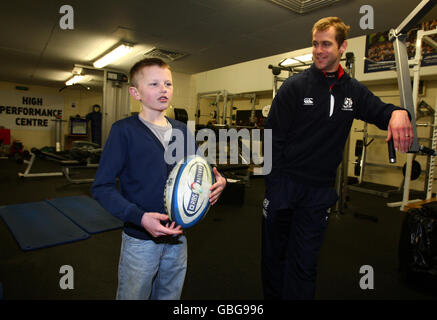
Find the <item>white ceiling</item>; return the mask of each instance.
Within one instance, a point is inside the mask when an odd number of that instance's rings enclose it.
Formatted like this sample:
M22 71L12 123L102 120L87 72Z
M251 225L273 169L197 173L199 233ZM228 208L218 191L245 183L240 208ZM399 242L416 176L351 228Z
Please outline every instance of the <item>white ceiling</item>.
M92 65L93 60L122 39L136 44L133 51L127 58L107 67L127 72L132 64L154 47L186 53L187 56L171 63L173 71L192 74L246 61L300 49L311 45L311 28L314 22L324 16L338 16L351 26L350 38L373 32L388 30L396 26L419 4L420 0L343 0L329 7L302 15L297 14L266 0L169 0L165 1L135 0L81 0L58 1L54 0L33 1L25 0L2 0L0 6L0 80L26 84L48 85L61 88L69 77L75 64ZM374 10L374 30L361 30L359 26L361 5L371 5ZM58 11L63 4L70 4L74 10L74 30L62 30L58 24L63 15ZM434 8L424 19L437 18L437 8ZM93 87L102 84L95 77L87 85Z

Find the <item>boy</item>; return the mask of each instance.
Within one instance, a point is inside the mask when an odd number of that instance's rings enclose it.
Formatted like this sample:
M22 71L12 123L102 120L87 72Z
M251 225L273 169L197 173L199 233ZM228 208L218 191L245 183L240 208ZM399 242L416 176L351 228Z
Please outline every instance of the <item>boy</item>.
M130 74L131 86L128 91L132 97L141 102L141 110L139 114L114 122L104 148L92 189L93 196L104 208L124 222L119 266L117 299L180 299L187 266L187 248L186 239L180 226L168 222L169 218L164 212L163 195L167 176L176 163L168 164L164 161L164 154L169 143L186 143L188 136L186 124L165 117L164 112L169 106L173 92L171 69L163 60L152 58L139 61L131 69ZM211 188L210 203L215 204L226 184L226 180L213 168L216 182ZM178 129L183 133L185 141L171 141L172 129ZM116 178L119 178L120 192L116 189Z

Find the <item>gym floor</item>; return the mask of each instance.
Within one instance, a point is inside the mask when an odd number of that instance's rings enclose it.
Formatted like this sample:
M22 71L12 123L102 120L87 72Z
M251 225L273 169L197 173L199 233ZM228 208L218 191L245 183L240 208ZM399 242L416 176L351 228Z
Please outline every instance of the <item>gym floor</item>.
M406 299L419 300L436 299L436 294L408 284L398 271L398 243L404 214L397 208L388 208L385 202L398 201L401 196L395 195L387 199L350 190L348 208L341 214L331 214L328 229L320 255L316 299L323 300L402 300ZM243 205L239 206L219 202L196 227L186 230L188 241L188 271L181 300L262 300L260 268L262 203L264 192L263 178L252 178L246 187ZM0 283L3 289L3 300L27 299L98 300L114 299L117 286L117 269L121 240L121 229L93 235L88 239L67 244L30 251L22 251L4 222L0 218ZM25 170L25 164L18 164L11 160L0 160L0 205L4 205L40 201L48 198L79 195L90 195L90 184L69 184L64 177L18 178L17 173ZM58 271L62 265L71 265L74 271L74 289L61 290L59 286L61 275ZM360 288L360 268L365 265L372 266L374 274L374 290L364 290ZM43 160L37 160L35 171L60 171L56 165ZM378 221L356 218L355 213L377 217Z

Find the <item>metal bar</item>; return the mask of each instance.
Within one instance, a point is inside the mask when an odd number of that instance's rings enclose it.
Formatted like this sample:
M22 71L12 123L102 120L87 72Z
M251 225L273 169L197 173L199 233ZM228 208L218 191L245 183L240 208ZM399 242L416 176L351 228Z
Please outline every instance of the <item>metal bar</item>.
M415 117L415 109L413 101L410 73L408 65L408 59L407 48L405 42L405 35L399 36L394 36L394 48L398 79L398 85L400 93L400 98L401 106L405 108L410 112L411 118L411 123L413 128L413 132L414 136L412 144L409 151L412 152L419 152L419 147L417 139L417 131Z
M70 183L77 184L88 183L92 183L94 182L94 178L90 178L74 179L70 177L70 168L68 167L63 167L62 170L65 177ZM84 168L83 166L82 168Z
M417 30L420 31L423 37L432 35L437 34L437 26L436 28L429 30L426 31L422 30Z
M108 136L108 131L107 133L108 128L107 119L108 119L108 115L107 100L108 102L107 95L107 72L108 71L104 70L103 89L103 95L102 122L102 146L104 146L107 138Z
M368 188L358 185L347 185L348 189L351 190L374 195L386 198L389 198L390 194L399 190L397 189L392 189L384 191L380 191L373 189Z
M276 76L274 76L273 79L273 98L275 97L278 90L278 82L284 82L287 78L280 77Z
M401 206L402 202L394 202L392 203L387 203L387 206L390 207L396 207ZM416 199L412 200L409 200L409 203L415 203L423 201L422 199Z
M250 121L253 121L255 117L256 103L256 94L253 94L251 98L252 100L252 105L251 112Z
M377 163L366 162L366 165L369 166L385 168L392 169L403 169L403 166L391 165L387 164Z
M18 175L20 177L30 178L31 177L42 177L57 176L61 176L64 174L61 172L57 172L37 173L30 173L30 171L34 163L36 156L35 154L31 152L31 159L28 161L26 161L28 165L24 173L19 172Z
M366 163L367 150L368 142L369 135L368 134L367 126L368 126L367 122L364 123L363 132L363 149L361 157L360 169L359 184L361 184L364 180L364 175Z
M412 162L415 154L409 153L407 155L406 167L404 181L404 185L402 203L400 208L401 212L409 201L409 193L411 177L412 166Z
M220 94L223 92L220 90L216 90L218 91L214 91L206 92L198 93L198 97L200 97L212 95Z
M235 94L228 93L228 98L245 98L250 99L252 98L254 94L243 93ZM286 78L282 78L285 80L286 80Z
M396 35L398 35L402 33L406 33L413 27L420 22L421 19L437 4L437 0L422 0L416 8L403 20L399 26L395 29Z
M386 136L382 135L377 135L369 134L368 137L370 138L385 139L386 139ZM430 141L432 139L430 138L418 138L418 140L426 141Z
M416 48L415 57L416 63L413 69L413 95L414 111L417 115L418 100L419 90L420 78L420 74L422 55L422 43L423 35L422 30L418 30L416 38ZM426 173L426 178L424 184L424 188L426 191L428 181L429 173L429 169ZM429 160L427 156L427 170L429 167ZM417 128L417 122L416 125Z
M437 42L436 42L427 36L424 36L423 39L424 41L435 49L437 50Z
M222 119L221 124L226 124L226 116L227 106L227 102L228 94L226 90L224 90L223 95L224 102L223 103L223 113L221 119Z
M429 160L428 175L427 187L426 190L427 190L426 199L430 199L432 196L433 187L434 175L435 163L436 161L435 156L431 156ZM432 148L434 151L437 146L437 127L435 126L433 127L432 142ZM437 124L437 112L435 112L434 115L434 125ZM436 108L437 106L437 96L436 98Z
M278 78L279 77L275 76L273 78L273 86L272 99L274 99L276 95L277 91L277 88Z
M415 59L417 63L414 67L413 82L413 102L415 114L417 113L418 97L419 87L420 77L420 73L422 54L422 40L423 34L420 29L417 33Z
M416 123L416 126L419 127L437 127L437 124L425 123Z
M232 125L233 119L232 120L233 112L233 108L234 104L233 101L234 97L231 95L230 101L229 116L229 125Z
M219 107L220 95L222 94L221 90L220 92L216 94L216 102L215 100L216 106L215 104L216 109L216 113L215 120L217 124L220 124L219 119Z
M200 121L200 97L198 94L197 103L195 115L195 124L198 125Z
M375 64L382 65L389 65L393 64L393 61L375 61L366 57L364 57L363 60L366 60ZM411 66L415 64L417 62L414 60L408 60L408 65Z

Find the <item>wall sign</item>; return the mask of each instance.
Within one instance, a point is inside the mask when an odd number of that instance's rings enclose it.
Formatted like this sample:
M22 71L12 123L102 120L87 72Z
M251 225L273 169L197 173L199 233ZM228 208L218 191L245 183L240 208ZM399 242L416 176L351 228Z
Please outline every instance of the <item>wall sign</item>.
M0 126L10 129L39 130L50 130L54 128L54 118L63 116L64 99L63 96L42 94L35 92L24 92L0 91Z

